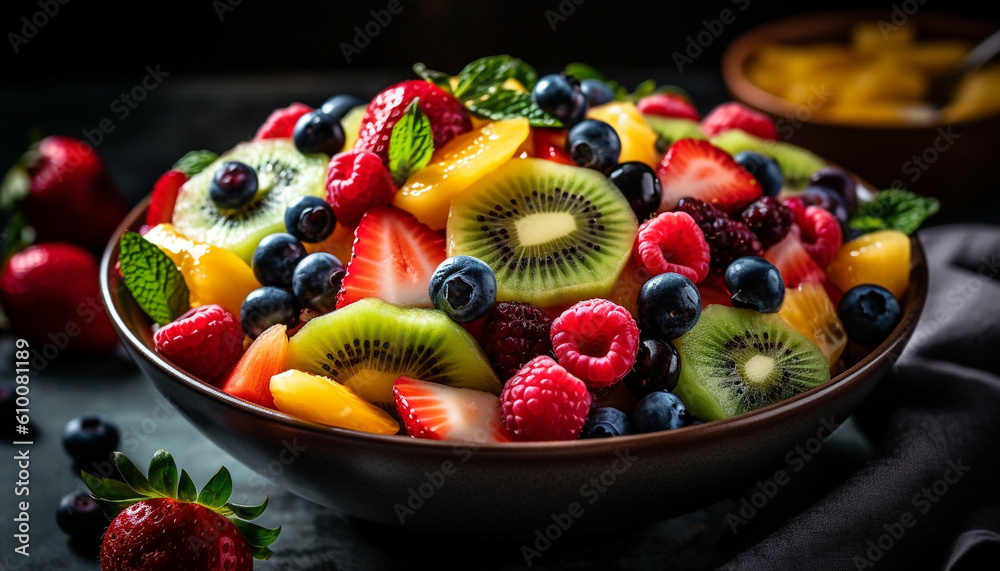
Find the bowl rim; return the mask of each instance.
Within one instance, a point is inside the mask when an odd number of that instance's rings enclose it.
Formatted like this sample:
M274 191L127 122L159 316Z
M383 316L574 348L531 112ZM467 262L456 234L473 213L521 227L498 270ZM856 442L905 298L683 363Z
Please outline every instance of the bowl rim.
M835 30L844 25L861 20L884 19L891 16L890 8L862 8L847 10L833 10L796 15L758 25L742 33L725 48L721 61L721 71L726 89L737 99L778 117L794 117L800 105L768 92L750 81L744 73L744 65L758 48L768 43L781 43L794 41L786 32L792 29L794 38L799 31L820 28L828 31ZM903 131L934 129L1000 119L999 113L954 121L939 120L926 123L871 123L837 120L814 116L804 121L794 118L803 123L850 129L864 128ZM965 27L978 32L985 38L993 29L988 23L964 16L947 13L920 10L907 17L917 21L933 21L948 27ZM776 35L781 39L775 41L770 39Z
M821 385L778 403L729 418L671 430L598 439L580 439L572 441L506 442L502 443L419 439L395 435L380 435L329 426L305 420L234 397L211 384L200 380L173 365L141 340L128 326L118 308L122 301L120 293L127 290L121 281L119 288L111 288L112 280L119 280L115 269L121 236L128 230L137 231L143 223L150 200L148 196L135 206L117 228L103 254L101 264L101 296L114 328L133 354L145 360L175 382L222 405L233 407L262 421L277 423L287 428L311 433L315 437L346 438L381 447L404 447L408 450L453 450L457 447L468 447L500 456L533 454L542 456L575 455L581 452L614 452L632 447L641 448L688 444L735 432L775 423L803 409L813 408L863 382L869 369L888 354L902 351L902 346L914 331L925 304L928 288L928 276L925 252L918 237L911 235L911 282L906 297L913 297L907 310L890 336L861 360Z

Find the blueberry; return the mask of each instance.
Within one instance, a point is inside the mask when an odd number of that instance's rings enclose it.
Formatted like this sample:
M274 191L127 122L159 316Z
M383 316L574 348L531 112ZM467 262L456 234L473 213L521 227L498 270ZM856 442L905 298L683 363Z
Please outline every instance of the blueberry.
M345 274L345 268L338 258L331 254L324 252L317 252L308 255L301 260L295 268L292 281L292 289L299 305L323 313L332 312L336 307L337 295Z
M680 428L691 423L692 419L685 406L678 396L670 392L660 390L651 393L640 400L633 415L633 424L637 433L646 433Z
M640 329L646 336L666 341L679 337L692 328L700 318L702 306L700 293L691 280L680 274L670 272L651 277L640 290L637 301L637 308Z
M79 491L65 495L60 501L56 513L56 520L60 529L72 538L87 541L98 541L103 535L105 530L111 522L87 491Z
M428 292L435 306L446 313L454 321L460 323L471 322L486 314L496 300L497 285L495 273L487 264L474 257L461 255L446 259L440 264L432 275L428 287Z
M532 91L531 98L541 109L568 127L582 120L585 116L587 108L587 99L581 89L580 83L573 77L562 74L550 74L539 79Z
M323 241L333 232L336 222L336 217L330 205L323 199L313 196L304 196L294 201L286 208L284 219L287 232L303 242L315 243Z
M119 444L119 432L115 425L106 417L99 415L85 415L71 420L65 425L62 435L62 440L65 450L76 460L82 463L96 461L107 460Z
M589 107L595 107L609 102L615 99L615 94L607 84L599 80L591 78L592 79L585 79L581 81L581 90L586 98Z
M609 178L618 188L629 202L639 221L643 221L659 209L662 195L662 188L660 180L653 169L644 163L640 162L625 162L618 165L609 173Z
M574 162L583 167L606 173L617 164L621 150L621 141L617 133L612 126L605 122L591 119L587 119L580 122L569 130L566 141L566 148Z
M635 363L631 371L623 378L626 388L637 398L641 398L654 391L661 390L671 391L676 387L681 369L681 361L678 351L671 342L645 337L640 340Z
M301 153L305 154L322 152L328 155L338 154L342 150L345 140L345 133L339 120L321 111L314 111L305 114L297 121L293 131L293 140L296 147Z
M753 175L760 185L765 196L776 197L780 191L783 184L783 174L777 161L754 151L744 151L735 155L734 159L739 164L752 175Z
M834 167L823 167L811 175L810 179L810 186L816 186L825 188L831 190L842 197L849 212L853 212L856 208L858 203L857 196L857 183L853 175L840 168Z
M210 197L219 209L239 208L249 203L257 193L258 187L258 180L256 171L252 167L237 161L227 161L214 172L209 188Z
M271 326L278 324L284 324L288 327L293 327L299 322L299 309L292 293L286 289L270 286L266 286L257 289L248 294L241 306L240 318L242 327L247 334L254 339Z
M320 111L338 121L342 120L345 115L353 108L366 104L366 101L356 96L348 94L340 94L327 99L320 108Z
M581 439L602 438L627 435L633 432L631 423L627 415L622 411L612 407L603 407L590 410L580 435Z
M275 233L267 236L260 241L251 259L251 267L255 276L260 283L264 285L286 288L291 288L294 270L299 261L307 255L305 248L293 235L286 233Z
M842 322L846 333L851 340L868 347L875 347L886 339L900 321L902 314L901 308L896 298L884 287L872 284L863 284L854 287L845 293L838 307L838 315Z
M813 205L821 207L830 212L840 221L841 225L846 225L849 217L849 213L846 201L836 192L830 189L819 186L809 186L799 195L807 206Z
M733 261L726 270L724 278L727 289L732 293L733 307L752 309L762 313L773 313L779 310L785 295L785 286L779 270L772 264L763 258L755 256L744 256Z

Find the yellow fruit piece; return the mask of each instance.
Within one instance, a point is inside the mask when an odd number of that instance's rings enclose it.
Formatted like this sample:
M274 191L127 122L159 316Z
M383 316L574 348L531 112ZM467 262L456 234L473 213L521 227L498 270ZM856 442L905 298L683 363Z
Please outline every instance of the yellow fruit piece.
M330 253L339 259L345 266L350 261L355 237L354 229L338 223L332 233L324 241L317 243L304 243L303 245L308 253L323 252Z
M636 161L642 162L655 169L659 164L661 156L656 150L657 134L645 121L635 105L629 102L620 102L614 101L588 110L587 118L604 121L613 127L621 140L621 150L619 162Z
M847 344L847 335L837 314L836 309L820 283L804 283L793 289L787 289L778 315L791 326L818 346L832 366L836 363Z
M829 279L844 292L857 285L864 284L875 284L886 288L898 299L902 298L909 284L911 248L910 238L902 232L894 230L883 230L864 235L842 245L827 270Z
M1000 90L1000 66L989 66L971 74L963 79L957 88L955 97L952 103L943 110L944 118L949 121L963 121L975 119L1000 112L1000 97L996 97Z
M181 234L171 224L165 223L151 228L144 236L147 240L156 245L168 255L182 273L190 292L189 300L191 307L213 304L218 304L238 318L243 301L250 292L261 287L249 266L237 255L225 249L207 244L193 241Z
M530 130L528 121L525 117L489 123L479 129L460 135L435 152L427 166L412 175L394 197L393 204L408 212L433 229L442 229L446 226L451 200L475 182L509 160L528 137Z
M277 409L298 418L327 425L370 433L389 435L396 434L399 429L398 423L384 411L358 396L353 390L330 379L292 369L271 377L270 388Z
M900 49L909 47L913 42L916 30L910 23L905 23L899 27L883 20L879 21L867 21L856 23L852 30L852 48L857 54L871 56L884 51L888 48L896 48Z
M638 317L637 304L638 295L642 287L651 276L646 269L638 267L630 255L630 257L607 299L625 308L634 317Z
M345 143L342 151L352 150L358 138L361 124L368 105L360 105L353 108L346 113L341 122L345 135Z

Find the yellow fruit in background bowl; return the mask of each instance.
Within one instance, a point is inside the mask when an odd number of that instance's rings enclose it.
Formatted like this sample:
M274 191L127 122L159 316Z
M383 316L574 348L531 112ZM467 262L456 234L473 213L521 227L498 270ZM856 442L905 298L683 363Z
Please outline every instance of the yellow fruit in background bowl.
M445 228L451 201L475 182L512 158L515 152L528 137L530 130L528 120L523 118L488 123L481 128L456 137L434 153L429 163L410 177L396 194L393 201L394 205L412 214L423 223L436 230Z
M301 419L337 427L377 434L395 435L399 429L398 423L384 411L360 397L353 390L331 379L313 375L296 370L289 370L272 377L270 383L270 389L276 409Z
M661 157L660 153L656 151L657 134L646 122L636 106L630 102L622 102L615 101L589 109L586 118L604 121L613 127L621 140L621 150L619 162L637 161L642 162L655 169L659 164Z
M821 283L804 283L795 288L788 288L778 314L797 331L815 343L827 358L832 366L836 363L847 344L847 336L836 310Z
M901 299L909 284L911 247L910 239L905 233L895 230L882 230L863 235L856 239L842 245L827 270L829 279L844 292L859 284L874 284L882 286L889 290L897 299Z
M238 318L243 301L250 292L261 287L250 267L239 256L223 248L191 240L176 230L172 224L164 223L153 227L143 237L165 252L177 266L183 275L190 292L189 302L192 308L204 305L218 304Z

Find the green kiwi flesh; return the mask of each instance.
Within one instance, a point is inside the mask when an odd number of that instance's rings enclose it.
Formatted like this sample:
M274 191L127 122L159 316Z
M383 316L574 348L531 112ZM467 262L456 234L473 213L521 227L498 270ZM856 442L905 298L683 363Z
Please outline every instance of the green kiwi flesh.
M817 346L792 328L776 314L764 314L748 309L739 309L710 304L703 312L696 326L674 342L681 356L681 372L675 392L691 413L705 420L723 419L780 402L826 382L830 378L828 362Z
M448 256L467 255L481 259L494 270L497 279L499 300L527 302L543 307L573 303L579 300L609 295L628 259L637 229L636 217L622 194L604 175L592 170L536 159L516 159L508 162L473 185L452 202L447 225Z
M291 139L276 138L241 143L220 157L212 164L186 182L179 190L172 221L179 232L191 239L221 247L231 251L249 263L258 243L267 235L284 231L284 213L288 204L297 198L307 195L325 197L324 179L328 156L321 154L302 155L295 147ZM250 203L240 208L220 210L210 198L209 186L216 170L226 161L239 161L255 169L258 177L258 191Z
M657 149L662 155L677 139L690 138L703 140L708 139L697 121L680 118L669 118L644 113L643 117L647 124L658 134Z
M347 386L372 403L391 410L393 401L392 386L401 374L416 379L499 394L503 386L476 342L468 333L439 310L406 308L390 304L374 298L366 298L340 309L309 321L289 339L285 367L327 377Z
M784 176L784 187L790 190L801 190L808 186L810 176L819 169L827 166L827 162L813 153L801 147L782 141L771 141L762 139L749 134L739 129L732 129L722 133L711 139L713 144L733 155L743 151L755 151L776 160Z

